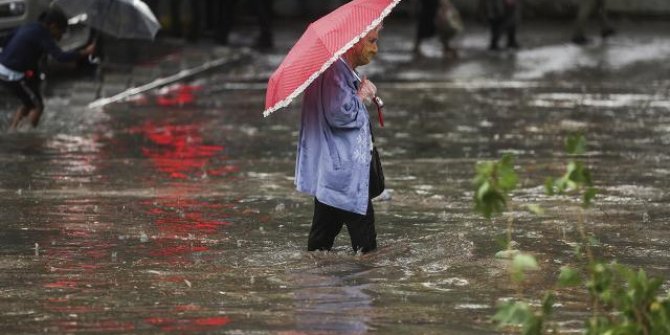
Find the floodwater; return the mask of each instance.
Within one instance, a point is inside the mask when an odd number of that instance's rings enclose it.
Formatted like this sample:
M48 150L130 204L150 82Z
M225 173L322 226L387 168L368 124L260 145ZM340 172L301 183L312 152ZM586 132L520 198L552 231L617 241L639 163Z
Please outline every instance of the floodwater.
M264 98L262 79L281 59L281 50L232 71L213 72L187 83L100 110L86 110L83 98L56 94L46 103L53 109L39 130L0 135L0 214L0 327L3 333L23 334L46 333L376 334L493 334L496 330L490 319L499 300L519 296L508 275L506 261L493 257L500 248L496 241L505 231L507 219L484 220L472 211L472 178L476 161L498 158L507 151L516 154L521 186L513 195L514 238L520 249L536 255L542 270L532 274L522 294L535 301L554 284L559 266L575 263L573 252L580 212L574 197L546 197L542 187L545 177L561 175L568 158L562 152L562 142L569 133L584 132L589 142L587 161L599 191L594 207L585 213L586 229L600 240L599 256L646 269L652 276L670 277L669 183L670 83L661 76L669 40L637 40L632 46L651 49L659 56L651 60L624 50L632 47L623 36L618 40L623 46L597 46L581 50L567 45L539 46L511 54L493 55L465 50L466 59L456 64L445 64L433 56L414 63L392 27L386 27L389 52L367 70L386 102L385 128L375 127L390 195L375 203L379 252L364 256L351 254L346 229L339 236L333 253L307 253L305 249L314 200L295 191L292 182L299 115L299 103L263 119L260 114ZM573 291L560 294L556 319L564 333L577 333L587 315L582 293ZM526 204L539 204L547 211L538 217L520 209ZM476 35L462 45L486 43ZM611 50L618 47L627 59L618 59ZM575 58L590 60L575 66Z

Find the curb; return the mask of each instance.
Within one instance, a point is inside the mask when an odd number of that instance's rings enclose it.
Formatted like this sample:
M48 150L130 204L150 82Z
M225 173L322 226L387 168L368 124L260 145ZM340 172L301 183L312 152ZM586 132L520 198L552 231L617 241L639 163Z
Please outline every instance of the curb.
M139 94L196 76L206 71L237 63L244 59L248 59L250 57L242 57L251 53L246 49L240 49L236 52L232 52L228 55L211 60L195 67L184 69L175 74L159 78L149 83L127 89L110 97L101 98L88 104L89 109L103 108L107 105L114 103L122 102L135 95Z

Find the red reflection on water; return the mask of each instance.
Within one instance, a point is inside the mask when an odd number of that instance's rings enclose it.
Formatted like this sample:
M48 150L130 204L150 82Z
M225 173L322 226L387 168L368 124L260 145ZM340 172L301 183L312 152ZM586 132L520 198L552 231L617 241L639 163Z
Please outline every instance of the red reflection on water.
M156 217L155 224L159 226L163 232L168 232L171 234L185 234L198 232L208 234L217 232L221 227L231 224L227 221L216 220L207 218L202 212L203 210L220 209L224 206L191 199L185 199L181 197L188 196L188 192L183 191L174 190L169 196L159 198L152 201L147 201L141 202L149 208L147 212ZM216 215L221 215L218 211Z
M198 318L193 320L194 324L200 326L220 326L228 324L231 320L227 317L221 316L223 317L210 317Z
M173 106L182 106L188 104L194 103L196 99L195 91L196 92L202 89L202 86L191 85L181 84L176 84L163 89L159 90L156 98L156 103L160 106L164 106L168 107Z
M185 179L189 177L200 177L204 175L219 175L236 172L240 169L232 165L210 167L210 159L224 151L224 146L214 145L205 145L201 133L201 126L196 124L186 125L157 125L150 121L137 128L130 130L142 134L154 145L141 147L143 155L149 158L157 169L175 179Z
M151 262L159 269L171 268L175 262L193 262L192 254L209 251L209 241L225 238L219 235L222 228L230 224L225 209L233 205L213 203L202 198L210 176L223 176L238 172L237 166L225 164L224 146L207 144L203 138L201 126L196 124L182 125L160 124L149 121L134 129L132 133L141 135L146 140L140 150L150 163L149 174L160 178L147 178L143 186L154 187L159 190L157 198L144 201L139 204L158 232L142 227L128 229L124 227L135 222L117 222L112 220L124 217L103 206L99 209L95 199L65 199L55 212L58 241L41 241L35 252L48 257L47 274L40 283L45 295L41 301L44 310L54 315L47 327L57 333L98 332L135 333L137 326L143 331L152 325L164 331L212 331L231 322L228 317L220 316L174 319L149 318L144 324L142 318L153 314L141 315L139 321L109 320L110 316L121 315L109 310L109 305L97 298L100 291L115 295L126 290L137 290L126 285L147 285L171 283L195 283L197 274L162 276L154 278L117 278L111 275L119 264L117 258ZM182 315L192 312L202 315L208 311L195 305L176 305L169 315ZM119 237L129 231L129 236ZM147 226L145 220L139 225Z
M87 264L86 262L108 258L112 250L116 246L115 242L110 242L104 241L99 237L100 230L96 233L86 232L82 231L87 227L70 223L70 227L62 230L61 234L68 240L68 244L72 243L77 248L53 248L47 247L48 253L51 257L65 261L64 263L51 266L52 271L56 271L60 270L70 272L94 271L98 269L100 265L94 264ZM97 229L107 228L108 224L104 225L100 224Z
M211 234L217 232L221 228L231 224L227 221L208 218L204 211L209 211L223 208L224 206L217 204L213 204L193 199L181 198L189 195L184 191L173 190L169 195L152 200L143 201L142 204L148 208L146 212L155 217L154 222L165 235ZM214 211L213 215L220 216L224 215L219 211Z
M181 262L189 260L179 257L209 250L207 246L198 242L198 238L218 233L224 227L231 224L221 219L227 217L222 210L225 206L197 199L204 193L203 189L209 176L220 176L237 172L239 169L233 165L221 164L224 146L206 144L202 134L202 126L198 124L158 124L153 121L148 121L138 127L131 129L131 133L141 134L146 140L140 150L143 155L149 159L160 175L176 181L162 189L157 198L141 202L160 232L159 237L155 239L149 254L153 257L167 258L172 262ZM213 158L220 158L215 162Z

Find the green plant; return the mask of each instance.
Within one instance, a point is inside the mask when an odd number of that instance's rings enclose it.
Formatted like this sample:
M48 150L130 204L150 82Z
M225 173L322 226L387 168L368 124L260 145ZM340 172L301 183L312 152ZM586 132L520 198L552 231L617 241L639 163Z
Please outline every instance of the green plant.
M488 161L476 163L476 175L474 180L475 188L474 200L475 204L475 210L488 219L495 215L500 214L505 210L508 197L507 193L513 190L516 186L518 178L514 170L514 157L510 154L506 154L498 161Z
M506 328L520 328L520 334L527 335L543 334L545 329L545 321L552 312L555 297L553 293L548 293L543 296L540 310L539 311L532 307L526 301L507 301L499 304L497 313L491 318L498 323L499 327ZM557 331L554 327L552 332L556 333Z
M593 185L590 171L586 165L576 158L586 152L586 139L581 134L566 138L566 151L571 158L563 175L558 179L546 178L545 187L548 195L581 193L582 214L576 223L581 241L575 251L577 267L561 267L555 288L544 294L540 308L535 308L523 299L502 302L493 318L501 328L517 330L524 335L540 335L548 332L557 333L556 325L549 322L557 294L561 289L570 288L582 289L589 293L591 315L585 322L585 335L670 335L670 291L661 297L662 279L648 277L644 270L635 270L615 262L608 263L594 258L591 248L597 244L594 238L585 233L585 210L590 207L597 193ZM517 177L513 167L513 157L505 154L500 161L478 163L476 167L474 209L488 219L495 215L503 213L509 201L509 193L516 187ZM532 255L517 252L510 267L512 281L519 284L524 280L524 272L537 268L537 262ZM533 213L542 213L540 206L528 207ZM507 228L508 240L511 241L511 217Z
M592 185L591 173L584 163L574 158L579 155L583 155L586 151L587 146L585 136L581 135L569 135L565 142L565 149L567 154L573 157L567 164L566 172L558 179L548 177L545 183L545 188L548 195L569 193L574 191L578 192L583 190L582 201L582 207L586 208L590 206L592 201L597 193L597 190Z
M505 154L499 161L490 161L478 162L475 169L476 173L474 180L475 192L473 198L475 204L474 209L489 220L505 211L508 206L509 193L515 189L519 179L514 169L514 157L510 154ZM545 314L535 312L529 304L523 301L506 301L499 306L498 311L493 318L502 327L521 327L523 335L540 334L544 328ZM519 284L523 282L527 271L538 269L537 261L532 255L516 252L506 254L512 255L510 265L510 277L512 281ZM503 244L510 252L513 217L508 218L507 237ZM547 295L543 303L543 310L550 309L553 301L553 295ZM539 207L534 207L530 210L541 211Z

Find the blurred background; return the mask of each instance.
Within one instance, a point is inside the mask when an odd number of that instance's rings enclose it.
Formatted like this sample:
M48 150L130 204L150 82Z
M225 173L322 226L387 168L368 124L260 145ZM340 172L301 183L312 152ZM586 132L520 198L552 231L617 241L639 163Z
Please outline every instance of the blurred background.
M347 1L339 0L324 0L320 1L298 0L264 0L260 1L252 0L240 1L218 0L192 0L188 1L172 0L148 0L147 2L154 11L161 22L166 32L172 35L178 35L184 33L199 37L215 36L221 20L220 13L234 11L236 18L240 24L254 24L257 20L254 16L254 3L261 2L269 3L273 11L277 24L281 24L286 21L303 20L310 21L323 15ZM664 19L670 17L670 2L662 0L608 0L607 9L613 17L621 17L647 19ZM524 19L543 19L568 20L574 17L579 5L580 0L522 0L523 6L522 15ZM478 9L479 1L469 0L452 0L453 4L457 7L465 19L478 20ZM412 18L417 15L419 0L407 0L400 3L392 15L396 17Z

